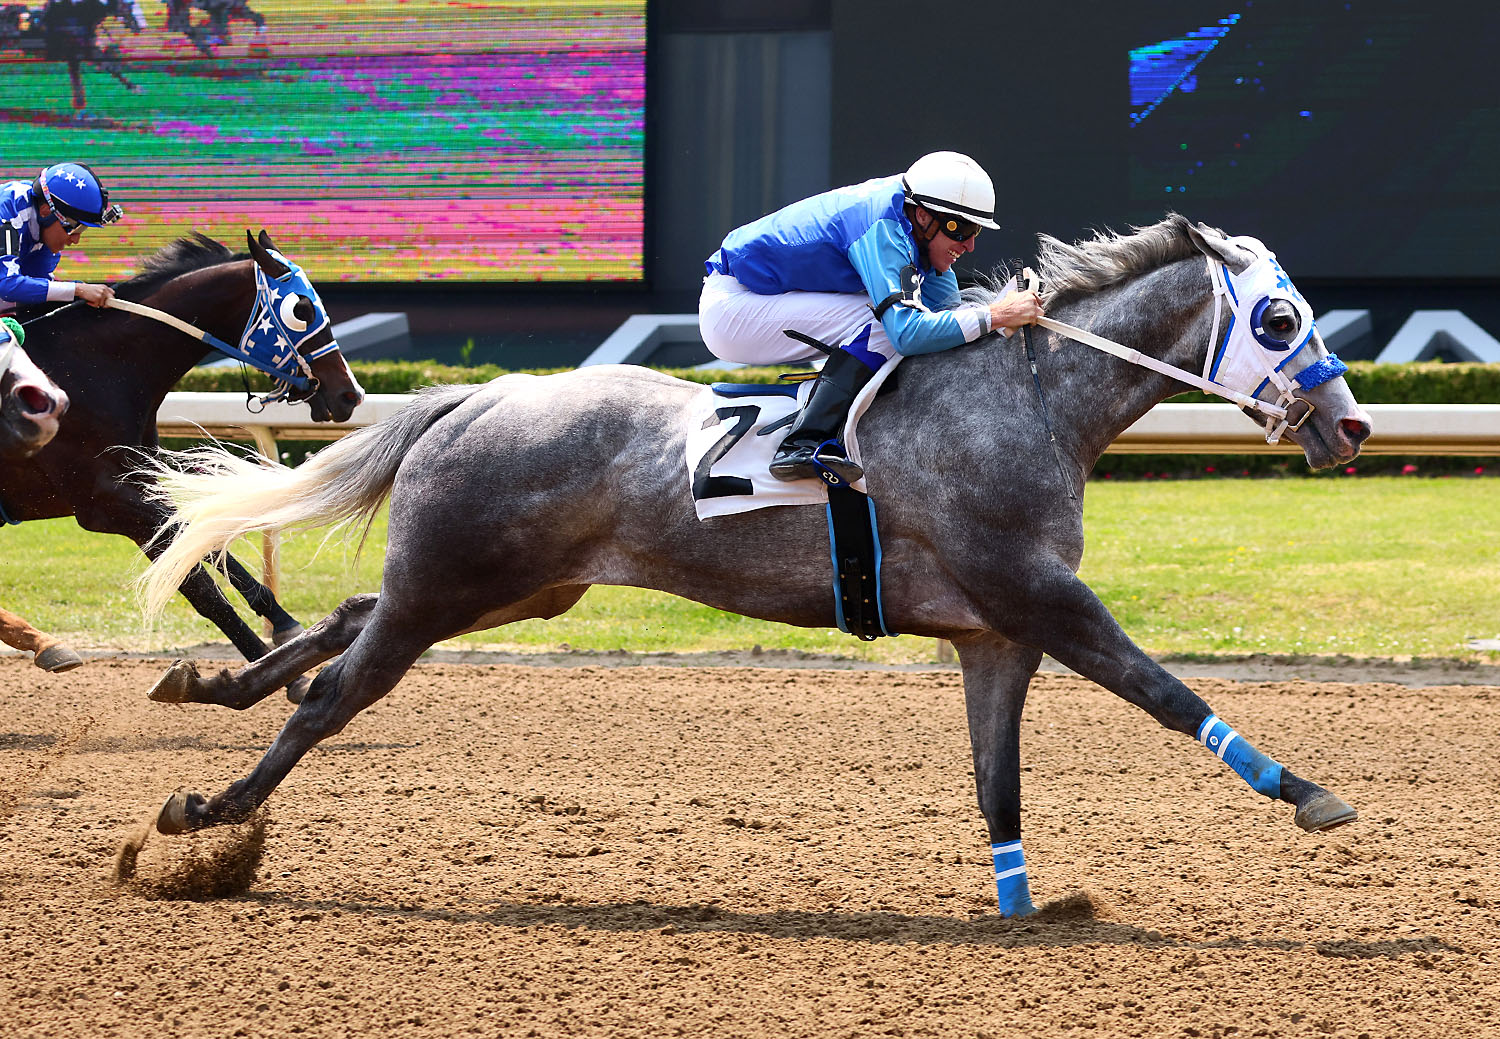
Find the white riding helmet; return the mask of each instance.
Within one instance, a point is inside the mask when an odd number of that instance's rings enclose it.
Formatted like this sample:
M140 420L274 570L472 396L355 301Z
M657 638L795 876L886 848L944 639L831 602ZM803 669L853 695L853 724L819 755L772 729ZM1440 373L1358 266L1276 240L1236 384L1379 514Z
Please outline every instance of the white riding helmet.
M994 220L995 194L991 179L975 160L966 155L950 151L940 151L924 155L913 163L902 179L906 199L934 212L949 213L991 229L999 229Z

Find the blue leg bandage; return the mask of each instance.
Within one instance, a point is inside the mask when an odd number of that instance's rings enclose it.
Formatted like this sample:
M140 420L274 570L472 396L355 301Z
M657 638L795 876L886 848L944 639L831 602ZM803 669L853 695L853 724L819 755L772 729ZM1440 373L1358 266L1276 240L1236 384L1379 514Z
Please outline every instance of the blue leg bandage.
M1280 797L1282 768L1280 764L1259 751L1215 715L1211 714L1199 728L1196 738L1228 765L1254 789L1265 796L1275 799Z
M1001 915L1006 917L1027 915L1035 911L1030 895L1023 854L1020 841L992 844L991 848L997 886L999 910Z

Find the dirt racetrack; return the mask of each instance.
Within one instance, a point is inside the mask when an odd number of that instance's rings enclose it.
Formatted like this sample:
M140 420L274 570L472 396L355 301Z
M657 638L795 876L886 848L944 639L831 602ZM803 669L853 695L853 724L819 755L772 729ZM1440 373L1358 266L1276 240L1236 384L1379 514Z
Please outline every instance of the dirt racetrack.
M129 884L111 880L121 841L181 783L212 793L249 771L290 710L278 696L245 713L150 704L143 698L165 660L98 660L65 675L46 675L15 657L0 661L0 1033L7 1037L554 1036L1320 1036L1362 1039L1500 1035L1500 775L1495 759L1500 688L1191 679L1190 684L1262 749L1351 801L1362 813L1357 824L1317 837L1294 829L1291 808L1261 799L1201 747L1083 680L1049 673L1034 680L1023 737L1026 852L1040 916L1018 922L995 919L991 869L971 781L958 673L714 668L563 668L422 664L389 697L304 759L272 799L257 876L244 893L184 899L204 875L253 862L255 835L242 828L147 841Z

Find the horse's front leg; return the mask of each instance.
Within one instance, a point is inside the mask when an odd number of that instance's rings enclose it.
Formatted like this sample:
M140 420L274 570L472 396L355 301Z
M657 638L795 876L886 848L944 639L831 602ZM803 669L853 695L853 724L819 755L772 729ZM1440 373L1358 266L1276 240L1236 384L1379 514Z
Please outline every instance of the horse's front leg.
M348 647L363 629L379 598L374 593L350 597L321 622L236 672L224 669L204 678L193 661L176 660L148 694L150 700L169 703L202 703L244 709L254 705L276 690L291 683L311 668L332 658Z
M1164 726L1196 738L1259 793L1296 806L1295 824L1312 833L1355 821L1356 811L1341 799L1309 781L1300 778L1258 750L1212 711L1204 700L1152 660L1132 642L1094 593L1060 559L1021 570L1020 595L997 621L997 628L1017 641L1037 647L1075 671L1147 711Z
M282 607L268 587L257 579L232 555L225 555L221 569L232 586L241 595L252 610L271 624L273 643L278 646L290 641L302 633L302 625Z
M77 653L58 639L36 628L19 615L0 609L0 640L16 649L33 653L35 666L50 672L63 672L80 666L84 661Z
M955 641L963 672L966 706L979 804L988 828L995 873L999 911L1002 916L1023 916L1034 912L1021 845L1020 722L1028 685L1042 657L1040 651L988 634Z

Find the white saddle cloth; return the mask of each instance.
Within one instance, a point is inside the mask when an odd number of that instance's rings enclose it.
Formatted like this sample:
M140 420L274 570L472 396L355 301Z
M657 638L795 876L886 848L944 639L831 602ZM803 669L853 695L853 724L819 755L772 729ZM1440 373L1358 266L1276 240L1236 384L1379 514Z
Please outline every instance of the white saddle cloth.
M770 476L769 464L791 424L787 417L794 415L811 391L813 381L796 384L772 384L761 387L736 386L723 394L705 386L689 410L685 457L698 519L736 514L779 505L826 504L827 486L818 478L782 482ZM842 439L851 459L862 464L857 435L857 422L900 359L899 355L887 360L855 398ZM863 479L851 485L857 490L865 490Z

